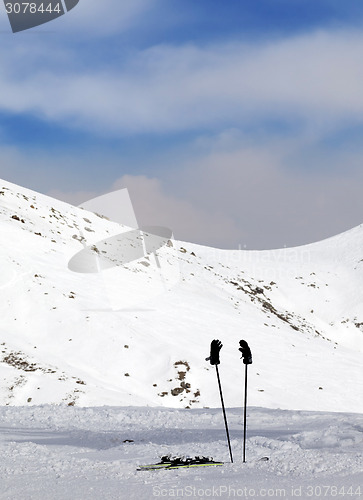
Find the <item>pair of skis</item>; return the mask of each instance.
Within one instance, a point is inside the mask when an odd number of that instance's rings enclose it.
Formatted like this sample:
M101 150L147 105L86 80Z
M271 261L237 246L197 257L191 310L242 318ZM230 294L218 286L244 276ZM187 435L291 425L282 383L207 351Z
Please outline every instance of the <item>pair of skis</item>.
M142 465L136 470L141 471L145 471L165 469L170 470L182 468L193 468L213 466L219 466L223 465L223 462L217 462L208 457L200 457L198 456L194 458L188 457L187 458L181 457L172 457L168 455L162 457L160 462L155 464Z
M222 390L219 373L218 366L220 363L219 355L220 351L223 346L220 340L216 339L211 342L210 351L210 356L205 360L209 360L211 365L215 365L221 401L222 408L224 419L229 450L231 462L233 463L233 459L230 441L228 426L225 409ZM240 345L239 350L242 354L243 362L245 366L245 379L244 402L244 422L243 445L243 463L246 463L246 436L247 404L247 368L249 364L252 364L252 354L247 342L244 340L240 340L239 345Z

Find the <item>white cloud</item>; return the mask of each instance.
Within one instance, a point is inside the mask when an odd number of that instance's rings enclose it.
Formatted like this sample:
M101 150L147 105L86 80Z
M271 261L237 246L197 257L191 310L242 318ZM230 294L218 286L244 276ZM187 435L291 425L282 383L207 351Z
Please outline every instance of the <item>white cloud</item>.
M204 128L213 130L225 126L243 126L273 117L302 119L319 130L338 126L343 121L363 121L363 95L361 88L363 77L363 34L343 32L328 33L321 32L258 45L235 43L198 47L192 45L179 47L159 46L135 54L128 62L109 70L95 68L76 70L74 60L70 72L63 64L49 72L42 64L40 51L38 65L33 62L33 73L26 72L20 79L23 54L1 55L2 73L0 80L0 107L15 112L31 112L65 124L104 133L166 132Z
M331 154L324 158L326 164L323 169L296 168L296 162L308 144L303 138L291 140L268 140L252 143L235 131L226 132L197 141L197 147L191 148L180 158L174 150L160 162L158 175L125 175L112 184L103 178L100 159L85 156L72 158L61 155L54 157L50 154L32 156L20 153L13 149L0 148L0 177L76 205L106 192L125 187L129 190L139 225L163 225L172 229L177 239L195 242L223 248L237 248L245 245L250 249L272 248L304 244L337 234L363 222L363 208L361 195L363 152L340 151L337 155ZM89 171L98 172L93 183L89 183ZM80 165L87 168L82 173L77 171Z
M217 149L208 154L182 162L161 180L142 176L123 176L111 189L128 187L138 217L144 224L163 224L173 229L177 238L224 248L235 248L242 247L261 249L305 244L335 235L363 222L363 208L361 200L361 189L363 174L358 166L363 162L363 154L358 155L348 154L331 159L331 169L324 173L312 170L304 173L297 169L289 169L286 164L294 151L296 155L304 144L286 141L285 143L269 143L265 145L243 146L230 151Z
M108 135L136 134L142 132L168 133L189 130L227 130L221 134L201 137L179 160L174 150L159 168L165 172L169 160L174 169L162 177L126 176L108 190L127 186L134 201L137 216L142 224L158 224L170 227L178 238L224 247L235 247L239 244L254 248L301 244L337 233L362 222L361 186L363 153L358 149L354 153L341 149L339 155L329 154L317 145L318 139L348 124L353 125L363 122L363 61L363 34L338 31L330 33L321 32L267 43L253 44L234 43L202 46L160 46L136 53L133 58L111 69L95 67L77 69L77 60L73 51L28 38L29 44L15 44L12 51L4 50L0 56L0 109L15 113L32 113L51 121ZM39 186L49 186L49 176L58 190L47 193L76 204L100 194L85 186L81 192L67 193L66 181L61 181L63 163L67 158L39 153L29 157L9 148L1 148L0 175L14 182L14 172L21 173L22 183L32 188L36 178ZM300 120L305 125L293 139L278 140L261 132L248 140L236 129L257 125L270 117ZM300 162L310 148L314 158L326 167L325 174L314 172L306 160L303 176ZM68 158L76 166L96 164L99 158ZM47 173L47 162L51 162L53 169Z
M141 176L124 175L114 183L111 190L127 187L129 192L137 219L140 226L155 225L160 225L168 227L174 232L174 238L194 242L207 241L212 245L229 238L237 228L230 218L217 210L212 210L203 204L203 199L199 204L188 200L186 196L180 197L168 191L168 187L160 179Z

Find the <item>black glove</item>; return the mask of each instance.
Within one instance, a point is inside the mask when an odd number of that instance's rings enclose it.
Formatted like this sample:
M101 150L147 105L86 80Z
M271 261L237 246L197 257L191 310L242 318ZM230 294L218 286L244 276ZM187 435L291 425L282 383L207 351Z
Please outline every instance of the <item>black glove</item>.
M239 351L242 353L243 363L247 365L248 364L252 364L252 356L251 351L246 341L242 340L241 339L239 343L240 345Z
M210 357L206 358L206 360L209 360L211 365L216 365L220 364L219 353L223 345L222 345L221 341L217 340L213 340L211 343L210 350Z

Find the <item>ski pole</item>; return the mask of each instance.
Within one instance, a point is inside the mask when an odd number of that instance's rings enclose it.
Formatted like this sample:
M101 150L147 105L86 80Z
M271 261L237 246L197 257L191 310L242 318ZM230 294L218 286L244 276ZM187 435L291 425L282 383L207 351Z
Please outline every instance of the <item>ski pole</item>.
M243 463L247 462L246 461L245 457L246 453L245 454L246 442L246 431L247 411L246 413L247 405L247 364L245 364L245 389L244 396L245 394L244 401L244 427L243 446Z
M228 426L225 409L222 390L219 373L218 366L220 362L219 357L219 352L223 345L219 340L212 340L210 348L210 357L206 358L206 360L209 360L211 365L215 365L220 395L223 414L229 450L230 455L231 463L233 463L233 459L230 441Z
M251 351L246 341L240 339L240 346L239 351L241 351L244 365L245 365L245 378L244 401L244 423L243 446L243 463L247 462L246 461L245 457L246 455L245 451L246 449L246 433L247 411L247 368L249 364L252 364L252 356Z

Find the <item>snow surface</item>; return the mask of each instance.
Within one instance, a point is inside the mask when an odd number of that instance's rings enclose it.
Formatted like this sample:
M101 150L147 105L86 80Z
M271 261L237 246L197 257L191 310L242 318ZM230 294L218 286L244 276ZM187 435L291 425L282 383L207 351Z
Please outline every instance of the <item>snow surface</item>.
M0 181L0 347L0 409L1 487L0 498L62 499L183 497L205 498L213 496L253 498L253 488L256 496L294 498L359 498L358 485L362 487L363 391L363 225L327 240L300 247L267 251L220 250L172 240L155 254L147 255L125 265L118 265L114 245L105 255L115 266L100 273L84 274L71 271L67 263L84 248L97 244L109 238L125 244L130 229L98 215L4 181ZM164 454L206 455L228 462L229 458L214 366L205 361L213 338L222 340L220 373L236 463L202 470L135 472L138 464L155 462ZM237 346L240 339L246 339L252 349L253 363L249 368L247 464L241 464L242 416L244 369ZM271 457L267 463L257 461L262 455Z
M47 405L30 407L1 407L0 412L1 423L0 434L1 459L0 463L1 499L71 499L75 500L177 498L286 498L322 498L359 499L363 494L363 416L355 414L326 413L253 408L248 411L248 436L246 454L246 463L242 463L243 416L240 408L228 409L228 416L234 462L230 463L221 410L215 409L198 409L194 410L138 407L93 407L83 408ZM161 471L136 471L138 465L157 462L161 454L184 455L207 455L226 462L222 467ZM258 461L262 457L268 457L269 461Z

